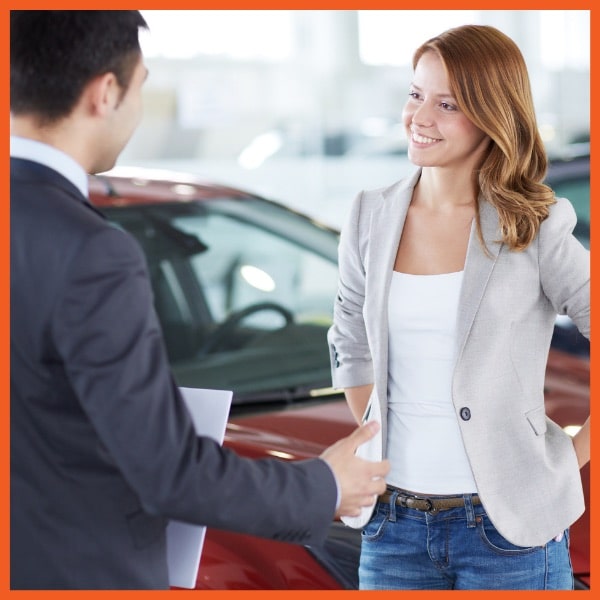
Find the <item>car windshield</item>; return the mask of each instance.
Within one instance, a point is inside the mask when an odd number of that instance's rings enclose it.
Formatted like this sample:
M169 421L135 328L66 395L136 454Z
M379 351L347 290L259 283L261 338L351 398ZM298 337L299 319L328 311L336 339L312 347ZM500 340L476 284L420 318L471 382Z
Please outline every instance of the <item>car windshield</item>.
M276 204L254 197L237 199L225 198L197 201L102 209L111 221L134 235L146 254L157 313L161 322L172 369L179 385L234 390L234 403L274 399L291 399L331 385L326 333L332 321L333 301L337 286L337 254L338 234Z

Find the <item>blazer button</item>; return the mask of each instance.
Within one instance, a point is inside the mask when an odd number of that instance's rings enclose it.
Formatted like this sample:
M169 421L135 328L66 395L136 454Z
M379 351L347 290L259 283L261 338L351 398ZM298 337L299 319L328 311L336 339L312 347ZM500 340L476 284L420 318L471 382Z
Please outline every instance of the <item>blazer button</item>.
M471 416L471 412L469 408L468 407L464 407L460 409L460 415L463 420L466 421L470 420Z

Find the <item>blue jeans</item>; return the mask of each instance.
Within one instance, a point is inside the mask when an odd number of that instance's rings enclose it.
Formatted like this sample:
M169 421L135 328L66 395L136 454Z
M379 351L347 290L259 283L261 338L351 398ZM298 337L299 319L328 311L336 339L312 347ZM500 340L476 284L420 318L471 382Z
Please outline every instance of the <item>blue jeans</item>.
M569 535L568 530L560 541L553 540L540 547L521 547L513 545L500 535L490 521L482 505L473 505L470 494L463 497L466 505L432 514L396 505L394 494L389 503L378 503L371 519L363 531L359 575L359 588L367 590L565 590L573 590L573 577L568 545Z

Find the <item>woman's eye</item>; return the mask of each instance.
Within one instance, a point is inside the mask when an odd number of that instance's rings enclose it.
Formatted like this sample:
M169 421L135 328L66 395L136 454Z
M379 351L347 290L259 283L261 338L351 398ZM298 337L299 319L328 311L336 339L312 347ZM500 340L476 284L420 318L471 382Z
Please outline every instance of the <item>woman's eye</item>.
M441 103L441 107L445 110L450 111L455 111L456 109L456 107L450 104L446 103Z
M411 91L410 91L408 95L410 97L414 99L419 99L419 94L417 92Z

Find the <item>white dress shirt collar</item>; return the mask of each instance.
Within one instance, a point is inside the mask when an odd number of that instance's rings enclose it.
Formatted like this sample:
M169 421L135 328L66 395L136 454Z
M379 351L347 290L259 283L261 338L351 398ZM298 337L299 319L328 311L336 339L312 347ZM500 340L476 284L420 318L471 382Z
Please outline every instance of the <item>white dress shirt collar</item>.
M28 160L41 164L59 173L76 186L86 199L88 196L88 177L83 168L75 160L65 153L47 144L30 139L11 135L10 140L10 156L16 158Z

